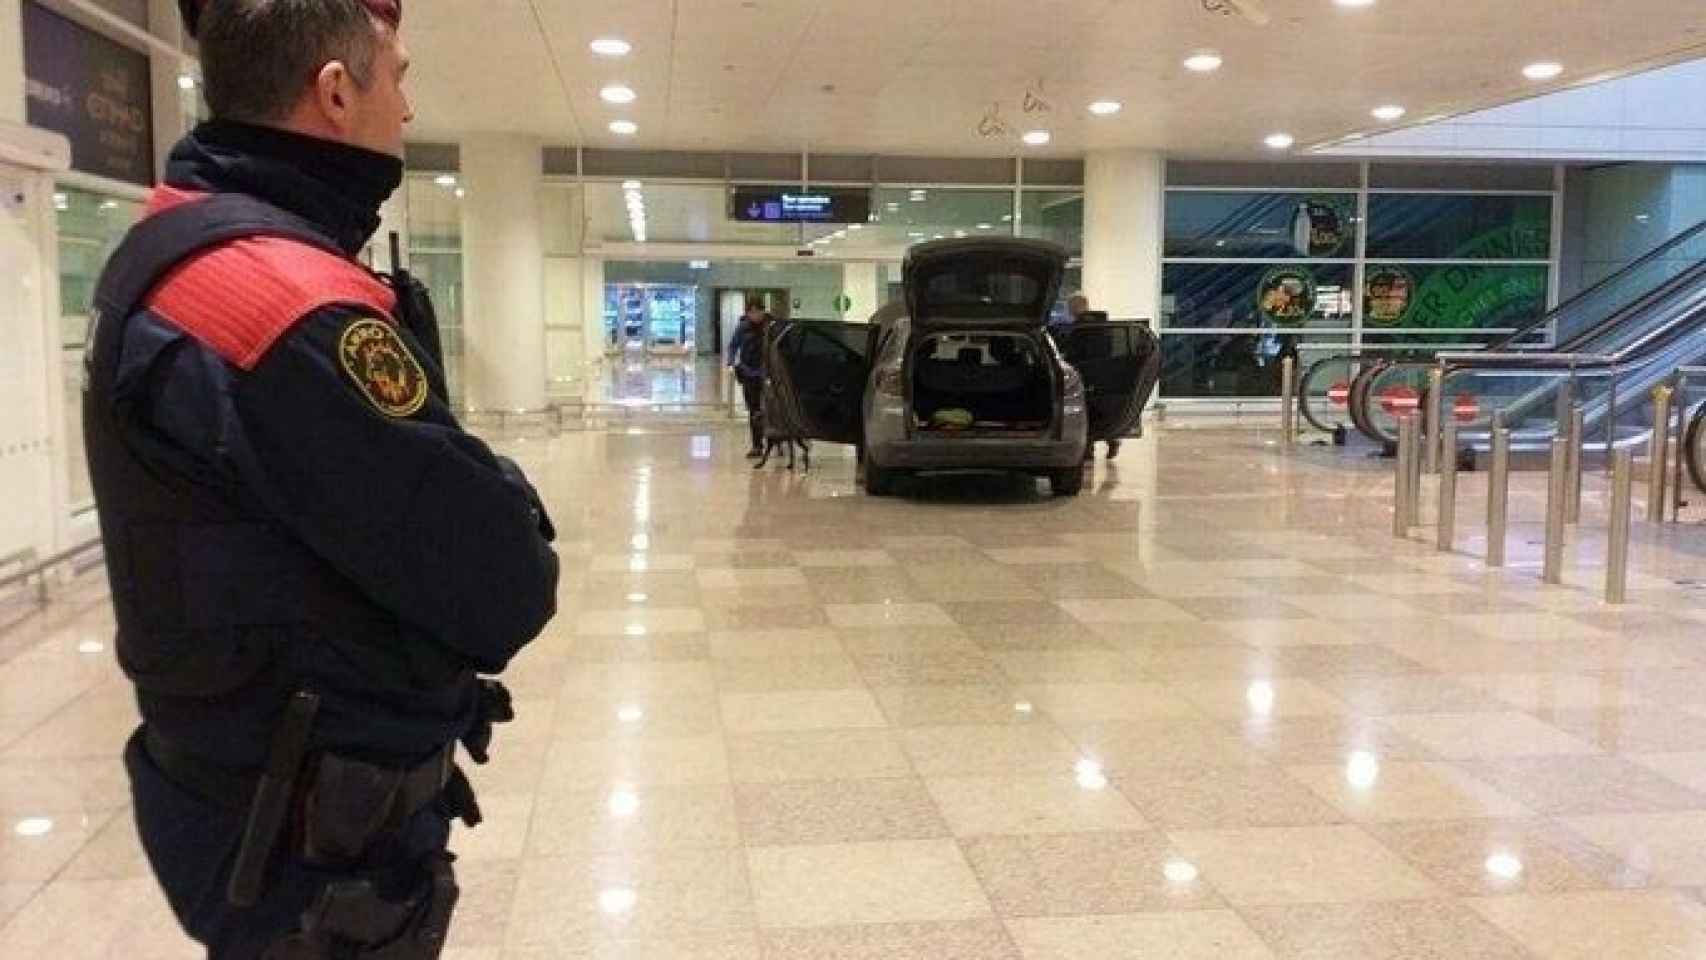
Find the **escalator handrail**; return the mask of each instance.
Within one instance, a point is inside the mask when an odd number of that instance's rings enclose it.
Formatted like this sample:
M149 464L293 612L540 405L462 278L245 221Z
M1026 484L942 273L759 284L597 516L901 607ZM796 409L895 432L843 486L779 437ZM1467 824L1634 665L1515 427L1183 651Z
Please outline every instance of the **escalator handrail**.
M1646 352L1657 342L1662 342L1699 317L1706 308L1706 288L1697 293L1693 302L1678 309L1668 321L1662 322L1632 342L1611 353L1546 352L1542 351L1492 352L1484 351L1439 353L1436 358L1441 367L1487 369L1528 369L1531 365L1547 367L1561 365L1573 368L1596 368L1613 366Z

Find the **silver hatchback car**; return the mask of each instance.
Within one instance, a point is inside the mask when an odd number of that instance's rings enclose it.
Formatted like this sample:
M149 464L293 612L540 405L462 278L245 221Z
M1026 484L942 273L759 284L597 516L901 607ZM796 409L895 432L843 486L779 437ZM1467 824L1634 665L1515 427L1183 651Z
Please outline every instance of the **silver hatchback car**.
M1046 327L1066 269L1067 252L1046 242L1006 238L979 238L925 243L911 249L904 266L905 302L880 309L868 323L789 321L773 331L767 354L766 429L773 436L857 444L868 494L889 495L904 476L927 471L1004 470L1048 478L1056 495L1074 496L1082 489L1084 455L1090 441L1122 438L1140 429L1141 416L1158 378L1160 353L1153 331L1142 321L1110 322L1095 314L1056 337Z

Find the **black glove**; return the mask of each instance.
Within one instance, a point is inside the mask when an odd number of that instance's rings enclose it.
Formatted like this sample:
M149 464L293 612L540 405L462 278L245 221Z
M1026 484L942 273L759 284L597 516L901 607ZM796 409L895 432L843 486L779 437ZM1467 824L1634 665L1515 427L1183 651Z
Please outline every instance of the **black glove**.
M515 718L512 696L506 687L498 680L482 679L479 683L479 693L474 724L462 738L462 744L476 764L486 764L489 759L489 750L493 737L493 724L512 722Z
M556 531L537 491L518 465L509 458L499 455L496 459L508 482L525 493L532 508L538 532L549 542L555 542Z

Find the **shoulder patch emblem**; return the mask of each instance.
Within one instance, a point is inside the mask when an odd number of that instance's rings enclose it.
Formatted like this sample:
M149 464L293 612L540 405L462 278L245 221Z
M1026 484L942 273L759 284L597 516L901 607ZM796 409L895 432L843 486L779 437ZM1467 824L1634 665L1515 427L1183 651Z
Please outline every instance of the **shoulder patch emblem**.
M411 416L424 406L429 390L424 371L390 324L377 319L362 317L345 329L339 341L339 359L342 367L367 399L384 414L399 418Z

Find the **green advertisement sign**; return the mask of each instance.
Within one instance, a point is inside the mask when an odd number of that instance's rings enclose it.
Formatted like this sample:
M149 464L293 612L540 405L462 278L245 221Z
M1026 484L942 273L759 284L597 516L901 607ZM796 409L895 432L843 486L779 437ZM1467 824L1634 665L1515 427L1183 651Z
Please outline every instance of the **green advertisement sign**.
M1299 326L1308 321L1313 312L1316 298L1316 284L1311 271L1303 267L1284 266L1268 271L1263 277L1257 289L1257 309L1263 318L1278 326Z

